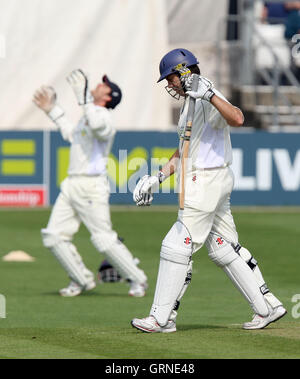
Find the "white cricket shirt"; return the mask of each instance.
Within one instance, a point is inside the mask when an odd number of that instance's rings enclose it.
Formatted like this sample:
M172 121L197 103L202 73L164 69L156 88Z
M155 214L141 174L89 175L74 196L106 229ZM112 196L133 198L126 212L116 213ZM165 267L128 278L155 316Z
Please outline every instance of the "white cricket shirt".
M204 100L198 99L196 102L194 119L193 123L189 154L190 161L186 168L188 172L192 169L200 169L222 167L232 164L232 149L230 135L230 127L217 109L209 102ZM183 138L187 120L188 107L189 103L189 97L181 109L181 114L178 125L178 132L180 139L179 148L180 154L183 146ZM226 100L222 94L214 89L215 94L225 100Z
M90 176L103 175L107 175L107 162L113 143L116 132L112 125L112 120L110 112L107 108L97 106L93 104L89 104L84 107L85 113L76 127L70 123L64 115L58 118L56 123L59 128L64 139L71 143L70 152L70 160L68 172L69 175L85 175Z

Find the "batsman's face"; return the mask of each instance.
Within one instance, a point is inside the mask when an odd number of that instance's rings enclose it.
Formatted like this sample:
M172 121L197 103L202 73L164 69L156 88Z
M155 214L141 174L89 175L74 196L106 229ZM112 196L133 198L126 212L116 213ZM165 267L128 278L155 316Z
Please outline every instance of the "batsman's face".
M111 88L107 85L103 83L100 83L92 92L92 94L95 100L95 103L109 102L112 100L111 93L112 92Z
M171 74L166 78L168 83L168 85L167 87L173 90L178 94L182 96L185 96L185 93L182 87L180 79L177 74Z

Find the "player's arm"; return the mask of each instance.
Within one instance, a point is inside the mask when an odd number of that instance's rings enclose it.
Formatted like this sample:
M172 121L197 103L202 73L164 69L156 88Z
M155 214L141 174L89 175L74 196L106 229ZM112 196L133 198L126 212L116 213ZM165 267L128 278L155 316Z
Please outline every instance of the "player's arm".
M77 99L79 105L82 106L85 115L88 121L89 126L93 132L96 138L103 140L107 140L116 133L112 125L111 119L110 115L108 111L105 107L96 107L94 103L94 99L90 91L89 87L89 83L87 75L81 70L74 70L67 78L68 83L69 83L73 90Z
M162 167L161 172L165 177L166 178L170 177L171 176L176 172L180 155L179 153L179 149L177 149L168 162Z
M293 1L289 2L285 2L285 4L284 5L287 10L300 10L300 3L298 2Z
M200 99L205 100L209 102L216 108L227 123L229 125L233 127L241 127L244 123L244 116L241 110L230 103L218 95L218 91L215 90L211 81L204 77L200 76L198 90L195 92L191 90L191 86L193 79L193 75L192 75L186 79L185 86L187 90L186 94L196 99Z
M215 94L211 99L211 104L215 106L215 107L220 113L225 120L226 120L227 124L233 127L239 127L243 126L244 122L244 116L241 110L225 100Z
M64 110L57 104L57 96L55 90L51 87L47 86L43 86L34 93L33 101L37 107L44 111L49 118L54 122L59 129L64 139L71 142L72 136L72 132L74 125L66 118Z

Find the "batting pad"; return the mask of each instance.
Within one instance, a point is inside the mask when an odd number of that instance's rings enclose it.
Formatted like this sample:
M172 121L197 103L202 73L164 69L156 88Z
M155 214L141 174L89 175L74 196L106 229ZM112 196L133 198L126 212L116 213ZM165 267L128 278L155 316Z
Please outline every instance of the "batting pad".
M182 297L186 289L185 284L187 280L189 269L191 272L191 267L190 263L192 254L192 241L189 232L183 223L179 222L176 222L167 235L162 244L159 269L154 300L150 313L150 315L154 316L158 323L162 326L166 325L175 306L177 301Z
M231 280L236 287L242 294L248 302L256 314L266 317L269 313L268 307L256 278L253 272L246 262L238 254L233 248L232 245L219 235L211 233L206 242L209 253L209 257L220 267L221 267Z
M263 294L266 301L270 306L273 309L277 307L282 306L282 304L269 290L264 279L262 274L256 261L251 254L246 248L242 247L241 247L238 253L241 257L248 265L252 270L255 276L257 282L260 288L261 293Z
M107 235L107 238L92 237L92 241L98 251L104 254L107 260L119 273L123 278L141 284L145 283L147 280L145 273L140 269L136 266L136 261L130 252L124 244L117 239L112 239L110 235ZM106 242L110 241L110 243Z
M81 259L74 245L70 242L64 241L59 238L55 235L50 233L45 229L43 229L42 234L44 246L48 248L53 254L68 274L71 279L84 288L88 284L93 280L93 274L85 268Z
M248 265L252 270L254 273L258 283L260 287L264 286L265 284L265 282L260 271L258 267L257 262L251 254L246 248L242 247L239 248L238 253L240 256Z
M246 263L238 256L235 261L228 265L223 267L223 269L228 276L236 287L242 294L250 305L254 312L259 315L265 317L269 315L269 310L265 300L256 281L253 273Z
M82 272L83 272L87 282L89 283L92 281L94 281L94 274L89 270L87 268L83 262L81 255L78 252L76 246L71 243L69 243L69 247L73 256L75 260L77 265L81 268Z
M174 308L176 301L180 294L184 286L185 280L186 279L188 266L183 264L172 262L161 258L160 262L155 294L153 304L150 313L150 315L154 316L158 323L162 326L166 325Z
M190 261L189 265L188 266L186 277L184 284L177 298L173 309L170 315L169 320L176 321L177 313L178 310L180 306L180 302L188 288L191 282L192 278L192 269L193 261Z

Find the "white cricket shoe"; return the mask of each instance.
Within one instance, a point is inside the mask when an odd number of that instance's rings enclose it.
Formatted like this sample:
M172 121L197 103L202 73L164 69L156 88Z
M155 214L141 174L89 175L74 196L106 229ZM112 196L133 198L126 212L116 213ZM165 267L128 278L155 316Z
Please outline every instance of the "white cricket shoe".
M130 285L129 296L136 297L144 297L146 293L146 289L148 288L148 284L146 282L141 284L136 282L131 282Z
M59 291L60 295L64 297L74 297L79 295L84 291L89 291L95 288L96 286L96 282L94 281L92 281L85 286L81 286L75 282L73 281L71 281L68 287L64 288Z
M163 327L158 324L154 316L149 316L147 317L142 319L138 319L136 318L131 321L131 325L139 330L140 330L147 333L167 333L176 332L176 324L173 320L169 320L167 325Z
M279 307L274 308L268 316L264 317L260 316L257 314L253 317L252 321L248 322L243 325L243 329L250 330L262 329L269 325L270 323L278 321L281 318L287 313L286 309L282 306L277 306Z

